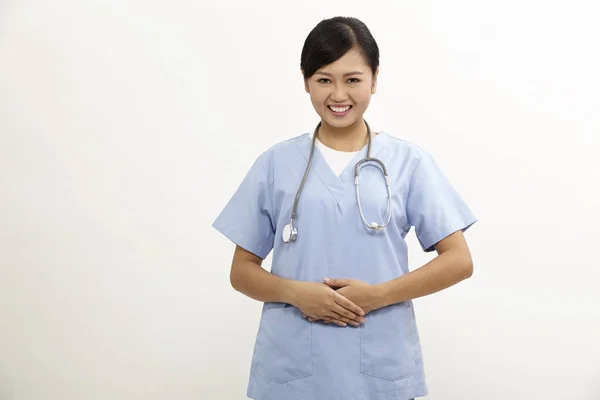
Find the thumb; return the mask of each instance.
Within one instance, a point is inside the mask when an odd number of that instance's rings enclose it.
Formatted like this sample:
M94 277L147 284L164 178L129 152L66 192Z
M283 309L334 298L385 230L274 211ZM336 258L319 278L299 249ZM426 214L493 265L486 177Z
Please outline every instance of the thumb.
M350 279L332 279L325 277L324 279L324 283L330 286L339 287L347 286L350 285L351 281Z

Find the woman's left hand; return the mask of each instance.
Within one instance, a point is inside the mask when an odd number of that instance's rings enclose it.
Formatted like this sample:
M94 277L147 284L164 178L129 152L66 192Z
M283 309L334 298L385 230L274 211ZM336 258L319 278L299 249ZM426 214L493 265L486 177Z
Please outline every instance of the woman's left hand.
M377 308L377 303L381 296L378 288L374 285L355 279L333 279L325 278L324 283L333 288L340 294L360 307L365 313L365 318L369 312L371 312ZM309 317L309 321L314 322L319 320ZM305 319L308 316L304 315Z

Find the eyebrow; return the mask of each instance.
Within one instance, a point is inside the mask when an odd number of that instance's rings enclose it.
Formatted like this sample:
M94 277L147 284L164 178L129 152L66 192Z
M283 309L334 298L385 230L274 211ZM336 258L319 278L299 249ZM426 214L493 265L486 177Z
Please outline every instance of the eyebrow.
M363 72L357 71L352 71L354 72L349 72L344 74L343 76L358 75L363 75ZM332 74L326 72L320 71L318 71L314 73L327 76L332 77Z

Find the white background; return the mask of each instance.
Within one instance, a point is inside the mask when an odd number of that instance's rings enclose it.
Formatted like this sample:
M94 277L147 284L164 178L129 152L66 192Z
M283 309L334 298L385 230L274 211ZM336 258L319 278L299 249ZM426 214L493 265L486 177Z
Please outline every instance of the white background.
M471 0L394 2L334 1L197 1L3 0L0 5L0 400L244 399L260 304L234 291L228 283L233 245L210 226L257 156L274 143L312 130L318 121L302 83L299 66L301 48L306 35L321 19L337 15L359 16L371 29L382 50L379 87L366 116L372 127L421 145L433 154L480 220L466 235L474 257L474 277L446 291L415 301L431 400L600 399L600 273L597 253L600 237L600 99L599 6L593 1L506 0L494 3ZM411 267L416 269L435 255L421 252L412 230L409 237Z

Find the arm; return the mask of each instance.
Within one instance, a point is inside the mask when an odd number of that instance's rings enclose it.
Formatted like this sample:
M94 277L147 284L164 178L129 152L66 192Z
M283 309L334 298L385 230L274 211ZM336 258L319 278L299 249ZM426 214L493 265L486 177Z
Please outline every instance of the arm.
M428 295L440 291L456 284L472 276L473 270L473 263L470 252L462 231L457 231L439 242L435 246L438 256L423 266L407 274L376 286L378 294L377 308Z
M233 288L237 291L255 300L263 302L278 302L291 304L292 300L291 292L292 294L293 281L282 278L268 272L262 266L262 259L238 246L236 247L233 258L230 274L230 281Z
M424 250L431 248L433 237L445 237L433 245L438 254L437 257L418 269L392 280L383 283L372 285L354 280L337 279L327 282L330 286L340 287L339 291L349 299L368 311L435 293L456 284L472 275L473 263L463 232L477 221L472 212L429 153L419 151L421 155L413 171L408 190L405 210L408 224L415 227L415 232ZM447 235L447 230L454 226L454 233Z
M372 311L383 307L411 299L428 295L445 289L471 276L473 271L473 265L470 253L462 232L457 231L434 245L438 253L437 257L418 269L400 277L380 284L371 284L353 279L325 279L325 283L334 288L340 288L337 291L361 307L367 314ZM309 320L316 321L315 317Z
M276 302L287 303L301 310L304 314L344 326L349 323L355 325L364 322L362 309L325 284L317 282L308 282L286 279L275 275L262 268L262 259L240 247L236 245L230 275L230 282L235 290L261 302Z

